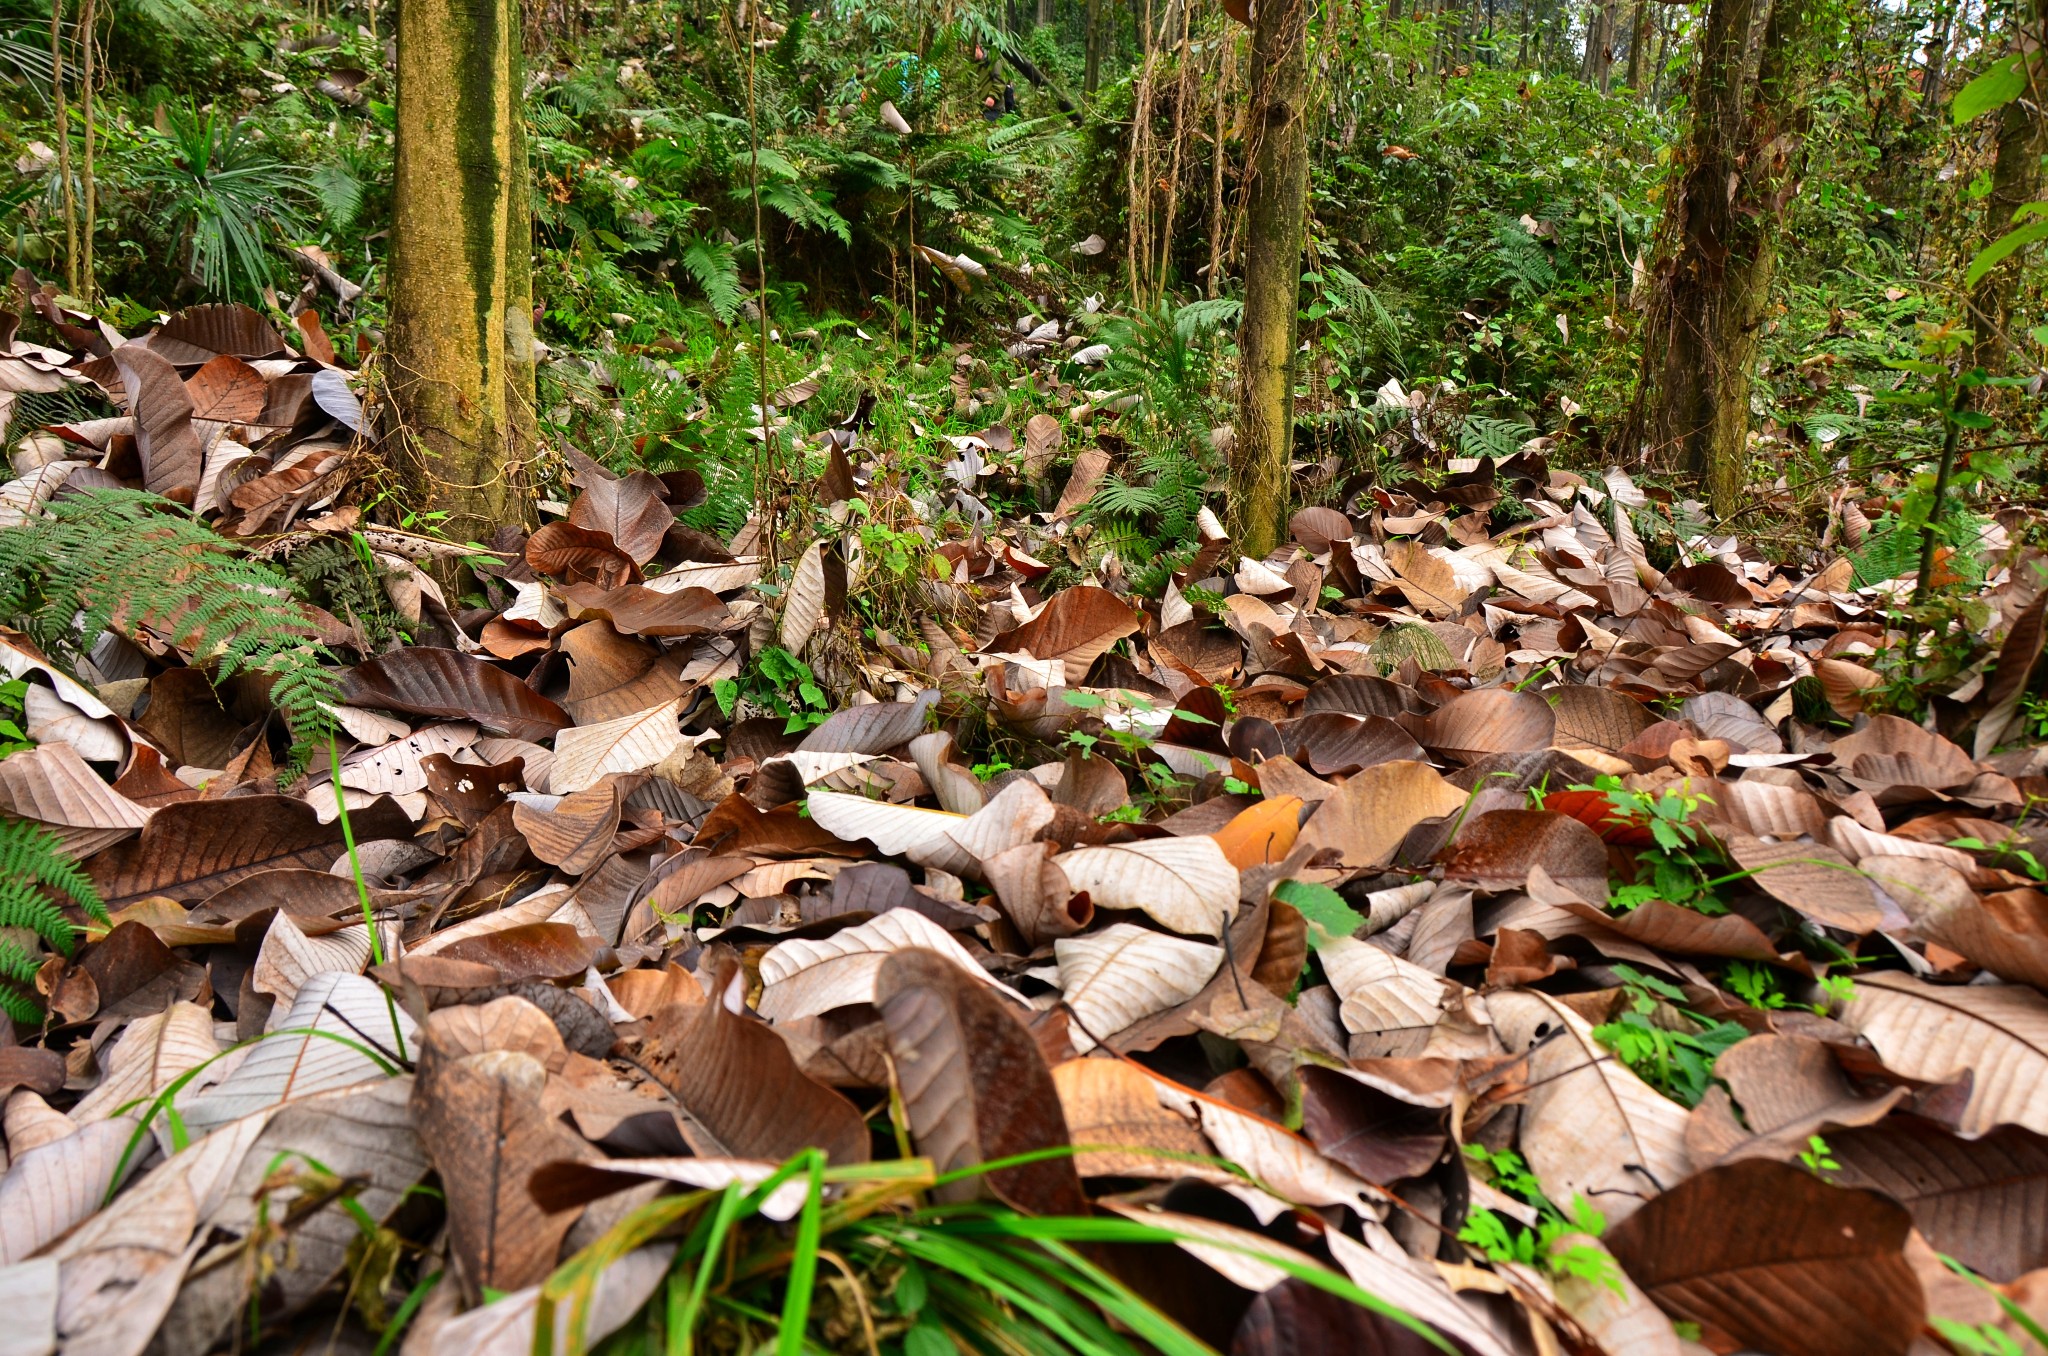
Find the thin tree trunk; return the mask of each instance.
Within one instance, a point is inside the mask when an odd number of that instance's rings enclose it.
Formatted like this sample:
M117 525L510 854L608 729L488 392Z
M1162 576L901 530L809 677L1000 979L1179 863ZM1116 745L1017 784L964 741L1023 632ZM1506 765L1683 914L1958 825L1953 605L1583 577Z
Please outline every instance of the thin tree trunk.
M1055 21L1054 8L1054 0L1038 0L1036 12L1036 22L1042 26L1051 24Z
M78 296L89 306L94 304L96 296L96 270L95 247L96 210L95 157L96 0L83 0L78 27L82 45L81 91L83 128L82 183L83 205Z
M1648 50L1651 28L1651 6L1656 0L1636 0L1631 36L1626 81L1628 88L1640 98L1647 97L1643 79L1647 67Z
M1955 21L1954 6L1944 5L1937 14L1929 41L1925 47L1926 59L1921 86L1921 108L1924 114L1932 116L1939 107L1951 34Z
M72 172L67 101L62 42L62 20L65 10L64 0L52 0L50 38L53 78L53 94L58 156L58 166L66 239L66 270L67 290L71 296L79 296L78 218L75 185Z
M1307 159L1306 46L1309 0L1264 0L1254 13L1247 127L1254 144L1248 157L1245 292L1239 334L1241 377L1227 508L1238 550L1256 559L1267 555L1283 537L1288 505L1293 413L1293 374L1301 265L1305 231Z
M1674 204L1679 228L1658 317L1645 358L1646 376L1639 394L1654 393L1649 420L1652 447L1703 483L1716 513L1733 511L1746 476L1750 391L1757 345L1774 273L1778 226L1798 184L1806 91L1815 70L1820 0L1777 0L1768 19L1757 76L1744 89L1740 76L1752 14L1750 0L1717 0L1712 8L1682 194Z
M1102 0L1087 0L1086 15L1084 93L1091 96L1098 90L1103 40Z
M1222 35L1221 70L1214 94L1212 173L1209 220L1210 242L1206 294L1212 300L1220 295L1225 267L1225 240L1227 233L1224 211L1224 188L1228 150L1227 131L1227 101L1231 91L1237 37L1226 23Z
M2013 214L2023 205L2042 197L2042 156L2048 149L2048 137L2044 137L2043 99L2048 97L2043 78L2048 72L2043 56L2044 41L2048 41L2048 0L2029 0L2016 15L2013 49L2027 58L2027 88L2001 109L1991 193L1986 200L1984 227L1987 244L2014 228ZM2009 323L2022 275L2024 249L2002 261L1979 280L1969 299L1969 323L1974 336L1966 364L1996 374L2007 349Z
M530 270L531 224L523 129L518 0L408 0L399 10L398 124L387 353L393 447L423 491L428 508L447 513L440 529L453 539L487 540L498 526L530 521L532 504L525 464L532 448L534 351Z

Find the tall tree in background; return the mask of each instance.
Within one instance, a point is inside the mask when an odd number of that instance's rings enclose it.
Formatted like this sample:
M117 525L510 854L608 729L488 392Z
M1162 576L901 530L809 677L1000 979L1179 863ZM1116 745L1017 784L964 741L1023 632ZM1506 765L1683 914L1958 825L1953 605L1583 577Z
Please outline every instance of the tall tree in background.
M2001 107L1991 191L1986 199L1984 226L1987 242L1997 242L2015 227L2014 213L2043 194L2042 157L2048 146L2042 100L2048 97L2048 59L2044 59L2044 47L2048 47L2048 0L2015 0L2011 53L1991 79L2008 78L2016 92ZM2022 251L2016 250L1985 270L1970 292L1968 322L1974 336L1966 364L1996 374L2004 357L2011 316L2021 278ZM1970 86L1957 96L1957 122L1974 115L1962 101Z
M1702 483L1717 514L1733 511L1746 470L1750 391L1759 334L1774 273L1778 228L1797 187L1806 94L1818 63L1822 0L1777 0L1771 7L1754 76L1748 74L1750 40L1759 0L1713 0L1703 35L1693 102L1694 117L1660 231L1660 248L1636 402L1629 426L1629 452L1644 441L1652 459L1676 465Z
M1288 505L1299 287L1305 230L1307 173L1307 25L1310 0L1259 0L1252 15L1249 93L1244 302L1238 337L1241 372L1228 498L1231 531L1240 550L1258 559L1282 540Z
M486 540L498 525L522 522L534 511L523 468L534 444L534 345L531 310L531 225L522 97L518 0L406 0L399 15L397 137L387 367L396 445L431 509L448 513L439 528L453 539Z
M1628 57L1626 84L1640 98L1647 98L1644 79L1648 66L1648 51L1652 27L1651 19L1652 15L1651 7L1655 0L1636 0Z

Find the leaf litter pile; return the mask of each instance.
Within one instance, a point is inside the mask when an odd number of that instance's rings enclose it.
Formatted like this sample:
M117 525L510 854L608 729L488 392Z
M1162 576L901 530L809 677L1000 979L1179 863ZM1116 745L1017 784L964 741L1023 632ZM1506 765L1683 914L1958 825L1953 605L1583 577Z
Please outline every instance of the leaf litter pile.
M263 570L336 543L363 558L420 643L376 634L367 616L294 604L286 642L221 640L280 622L96 602L84 562L48 565L89 584L8 606L59 625L0 633L25 725L0 767L5 1177L0 1177L0 1353L196 1354L266 1344L461 1354L585 1349L939 1351L1854 1353L2033 1350L2048 1319L2048 929L2040 750L1997 751L2022 733L2044 625L2036 562L1985 552L1980 660L1923 724L1880 713L1888 610L1913 584L1836 553L1787 564L1701 529L1659 570L1639 526L1685 515L1617 470L1591 483L1526 450L1506 462L1458 463L1297 514L1281 551L1244 559L1213 524L1158 600L1133 596L1117 568L1047 589L1110 455L1083 449L1062 484L1061 420L953 440L966 507L991 474L1046 485L1046 514L929 531L855 418L826 430L816 538L719 541L678 522L702 483L568 458L574 496L537 532L471 556L488 608L455 613L422 563L447 548L333 507L358 409L313 323L296 352L251 311L209 306L119 347L79 330L77 355L8 340L0 371L21 392L98 381L130 414L28 438L0 540L120 511L141 543L194 541L194 508L221 548L190 546L189 568ZM857 605L896 587L847 511L857 503L928 550L894 634ZM1870 530L1853 495L1840 502L1845 540Z

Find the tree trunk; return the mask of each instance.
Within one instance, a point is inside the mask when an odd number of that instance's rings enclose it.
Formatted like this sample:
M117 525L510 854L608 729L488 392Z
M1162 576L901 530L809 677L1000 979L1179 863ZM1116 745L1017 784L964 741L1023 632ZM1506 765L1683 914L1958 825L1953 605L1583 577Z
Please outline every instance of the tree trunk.
M1992 187L1985 206L1985 243L1996 240L2014 227L2013 215L2023 205L2042 197L2042 156L2047 149L2041 100L2048 95L2043 79L2048 70L2043 57L2043 42L2048 39L2048 0L2032 0L2017 7L2013 50L2027 57L2027 86L2020 96L2002 106ZM2007 331L2023 269L2024 249L2000 262L1982 277L1970 296L1968 322L1974 334L1966 365L1997 374L2007 347Z
M394 446L430 509L447 513L438 528L453 540L486 540L499 525L528 522L533 509L525 465L534 443L534 347L531 310L531 236L517 0L408 0L399 10L398 126L387 355Z
M50 32L54 118L58 155L58 167L66 237L66 269L67 291L74 296L80 296L77 205L70 150L69 125L62 40L62 20L65 8L64 0L52 0Z
M1921 85L1921 108L1924 114L1931 116L1938 110L1943 88L1946 60L1955 18L1953 5L1944 4L1937 13L1925 51L1926 59Z
M1586 44L1581 70L1581 82L1590 86L1598 86L1603 94L1607 92L1610 83L1618 0L1599 0L1588 11Z
M1644 78L1648 65L1648 51L1651 29L1651 6L1657 0L1636 0L1631 36L1626 79L1627 86L1640 98L1646 97Z
M1098 90L1103 39L1102 0L1087 0L1086 15L1084 93L1091 96Z
M1673 463L1702 483L1717 514L1731 512L1745 480L1751 370L1773 275L1778 224L1797 184L1805 89L1814 73L1818 0L1778 0L1769 18L1757 77L1743 80L1755 0L1714 0L1708 20L1682 177L1663 223L1666 256L1649 324L1633 427L1645 433L1651 458Z
M1036 18L1037 24L1042 26L1052 24L1055 20L1053 0L1038 0L1036 11Z
M1241 358L1240 388L1230 471L1228 511L1238 550L1261 559L1282 540L1288 507L1293 408L1293 378L1301 262L1305 231L1307 166L1306 45L1309 0L1261 0L1254 15L1248 83L1250 102L1247 132L1251 139L1246 186L1247 242L1244 301L1238 339Z

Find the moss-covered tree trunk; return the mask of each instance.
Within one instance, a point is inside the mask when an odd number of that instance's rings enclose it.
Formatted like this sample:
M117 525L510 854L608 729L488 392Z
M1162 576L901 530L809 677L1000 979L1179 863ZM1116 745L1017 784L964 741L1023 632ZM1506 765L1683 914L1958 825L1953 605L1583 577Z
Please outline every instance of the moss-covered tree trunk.
M1298 296L1305 227L1307 158L1306 45L1309 0L1261 0L1254 13L1248 85L1250 94L1244 304L1239 331L1240 387L1229 478L1228 515L1239 550L1262 558L1283 539L1288 508Z
M2043 50L2048 41L2048 0L2018 0L2012 50L2025 58L2026 88L2001 109L1991 193L1985 201L1984 243L1994 242L2014 227L2013 215L2022 205L2040 199L2042 191L2042 157L2048 146L2041 101L2048 96L2048 63ZM1968 323L1974 334L1967 365L1982 367L1996 376L2004 359L2025 250L2000 262L1980 279L1970 296Z
M390 444L430 510L447 513L438 529L456 540L486 540L500 524L528 522L533 511L526 466L534 444L534 347L531 310L531 226L523 119L518 0L404 0L398 23L397 157L386 365L391 412Z
M1702 42L1692 125L1661 232L1662 245L1632 429L1654 460L1676 466L1702 484L1716 513L1729 513L1740 495L1746 471L1750 395L1757 345L1774 271L1776 242L1783 214L1797 186L1804 100L1818 54L1814 39L1821 0L1778 0L1766 26L1763 50L1754 79L1744 79L1756 0L1713 0Z

